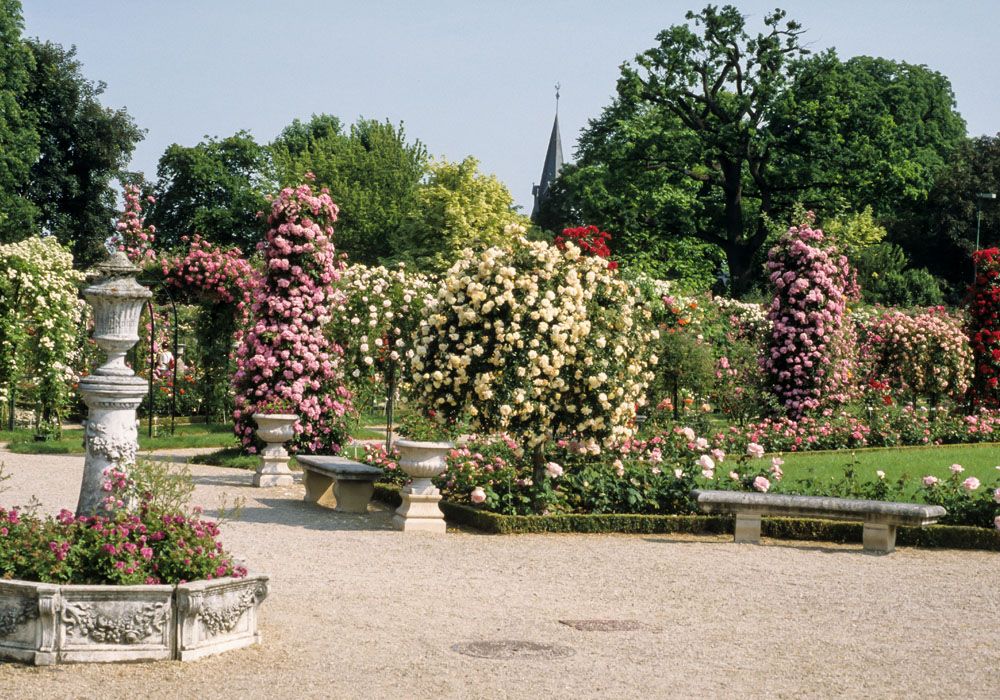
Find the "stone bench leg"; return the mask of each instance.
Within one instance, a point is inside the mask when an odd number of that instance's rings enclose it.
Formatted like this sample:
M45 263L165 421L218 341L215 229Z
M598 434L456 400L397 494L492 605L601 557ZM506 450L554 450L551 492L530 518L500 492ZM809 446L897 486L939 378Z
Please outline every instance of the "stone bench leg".
M316 503L320 505L330 507L334 506L336 502L333 487L334 480L328 476L304 469L303 474L303 483L305 487L305 492L304 501Z
M334 496L336 500L335 511L354 513L366 513L368 509L368 504L374 493L374 482L363 480L337 480L334 485Z
M896 531L896 526L892 525L879 523L865 522L863 526L863 547L864 551L873 553L886 554L893 552L895 547Z
M746 543L759 544L761 535L761 516L757 514L743 513L737 512L735 521L734 538L734 543Z

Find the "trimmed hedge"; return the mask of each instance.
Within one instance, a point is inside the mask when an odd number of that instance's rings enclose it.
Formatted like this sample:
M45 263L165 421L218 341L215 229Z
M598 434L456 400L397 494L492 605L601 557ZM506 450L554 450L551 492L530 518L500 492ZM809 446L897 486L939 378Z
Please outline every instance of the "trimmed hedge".
M702 515L565 514L545 515L502 515L464 505L442 501L440 507L450 523L468 526L484 532L497 534L560 533L610 533L643 534L684 533L691 534L724 534L733 532L734 516ZM900 527L897 532L897 545L936 548L973 549L1000 551L1000 532L990 529L961 526L936 525L925 528ZM776 518L762 518L762 534L770 538L843 543L862 543L863 524L810 519ZM376 483L374 499L393 507L398 507L402 500L397 486Z

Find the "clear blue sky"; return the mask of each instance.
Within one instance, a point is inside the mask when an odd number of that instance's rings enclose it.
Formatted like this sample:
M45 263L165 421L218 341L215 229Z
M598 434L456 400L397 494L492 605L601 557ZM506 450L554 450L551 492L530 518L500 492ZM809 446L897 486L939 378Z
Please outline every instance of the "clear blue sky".
M88 78L106 81L105 105L126 108L148 133L137 149L131 166L154 178L157 159L170 143L193 145L207 135L224 137L244 128L266 143L294 119L326 111L352 123L358 116L404 122L408 135L422 140L433 154L456 160L471 154L508 185L518 204L531 211L531 187L540 174L554 110L553 84L562 82L560 119L566 156L572 154L579 130L611 100L620 64L653 45L658 30L683 21L686 9L701 9L705 0L591 1L371 0L367 2L323 0L24 0L25 34L76 47ZM864 54L924 64L950 77L960 111L973 135L1000 133L1000 67L996 39L1000 21L1000 3L989 1L896 0L780 2L736 2L756 31L765 12L780 4L808 30L805 39L815 51L835 46L842 57Z

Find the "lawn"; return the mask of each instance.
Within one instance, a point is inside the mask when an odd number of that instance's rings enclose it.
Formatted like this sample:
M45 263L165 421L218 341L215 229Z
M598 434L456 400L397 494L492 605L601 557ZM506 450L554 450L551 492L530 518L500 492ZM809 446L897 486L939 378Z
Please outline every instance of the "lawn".
M1000 475L995 467L1000 464L1000 443L980 443L971 445L945 445L941 446L805 452L783 454L785 479L791 482L806 478L821 480L836 480L842 478L847 467L853 466L858 477L865 480L876 480L878 470L884 471L887 479L894 482L904 475L916 478L932 475L942 479L949 477L951 464L959 464L964 467L963 477L974 476L985 484L993 484Z
M165 429L160 427L161 434L147 437L146 424L142 425L139 431L139 450L173 449L197 447L227 447L236 445L231 424L214 424L198 423L176 425L174 435L165 434ZM83 454L83 429L65 429L59 439L40 442L34 441L32 430L0 431L0 442L9 442L8 449L12 452L26 454Z

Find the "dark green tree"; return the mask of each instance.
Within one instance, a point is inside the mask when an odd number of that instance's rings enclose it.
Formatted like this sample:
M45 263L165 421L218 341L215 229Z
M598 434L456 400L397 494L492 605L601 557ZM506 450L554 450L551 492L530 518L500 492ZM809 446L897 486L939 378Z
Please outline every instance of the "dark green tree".
M0 243L16 241L36 233L34 226L37 210L27 194L30 167L38 159L38 137L30 110L25 107L25 95L28 90L33 63L31 52L21 39L23 24L21 4L18 0L0 0Z
M114 110L103 106L98 99L105 89L104 82L93 83L84 76L74 48L67 50L55 43L27 40L27 46L35 59L25 103L33 115L40 140L40 156L31 168L28 195L38 208L38 223L71 249L77 266L87 266L103 255L103 242L113 231L113 222L116 212L116 194L111 181L121 177L135 146L143 134L125 109Z
M154 192L157 201L147 210L147 222L156 226L159 244L167 246L176 245L182 236L198 233L205 239L222 246L238 245L249 255L262 238L264 228L256 213L268 209L266 195L274 191L275 183L269 149L257 143L249 132L241 131L222 139L207 137L204 141L190 148L174 144L168 147L159 161Z
M699 13L687 13L691 24L669 27L657 36L658 45L623 65L615 102L584 131L575 167L567 167L553 191L552 206L563 223L591 222L612 232L629 252L644 249L675 258L666 265L688 265L700 253L694 242L722 249L736 294L746 291L758 276L762 250L775 221L784 220L798 201L827 215L860 210L870 204L878 217L888 214L895 202L923 199L964 132L964 124L954 111L954 98L946 78L926 68L864 57L841 63L832 50L811 58L800 43L802 28L779 9L764 18L764 31L752 36L737 8L709 6Z
M296 121L286 128L271 146L279 181L283 186L301 183L306 173L314 173L316 186L326 186L340 209L336 230L337 248L355 261L370 264L395 257L399 252L392 249L391 242L400 226L417 204L417 188L427 169L428 157L426 147L418 140L408 144L403 126L374 120L360 119L345 132L339 119L329 115L314 115L309 122Z

